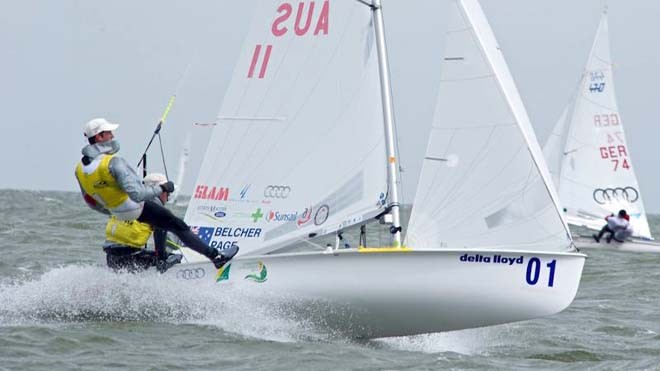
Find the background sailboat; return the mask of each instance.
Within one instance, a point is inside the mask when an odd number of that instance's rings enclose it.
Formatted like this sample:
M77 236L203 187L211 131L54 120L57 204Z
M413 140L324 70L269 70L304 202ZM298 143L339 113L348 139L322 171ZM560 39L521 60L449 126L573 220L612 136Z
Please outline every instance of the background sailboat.
M549 164L567 220L572 225L585 227L594 231L600 230L605 224L604 217L625 208L630 217L630 222L634 228L634 238L622 246L613 242L609 247L646 251L655 250L660 251L660 244L650 243L652 239L639 185L635 173L615 95L608 29L607 12L604 10L587 63L574 99L566 108L545 145L544 152ZM608 247L603 243L599 245L591 238L591 232L583 236L576 236L576 244L580 247Z
M265 290L295 297L290 305L323 318L324 324L357 337L382 337L461 329L522 320L555 313L569 305L577 292L585 256L576 252L547 183L548 172L515 86L480 6L473 0L451 2L451 23L437 114L410 223L407 248L398 244L396 157L392 127L392 106L380 1L325 1L290 2L260 1L207 150L194 193L186 213L186 221L212 246L240 245L240 255L216 274L206 260L186 250L187 264L173 267L168 273L183 277L192 268L204 271L194 277L214 277L219 284L258 284ZM380 220L391 237L388 248L318 248L318 236L329 236L364 225L376 228ZM445 212L454 217L447 224Z
M191 139L190 129L186 134L179 156L176 177L174 182L175 184L175 191L170 197L169 201L174 204L178 206L186 206L184 205L179 205L177 202L179 191L183 183L184 178L190 155Z

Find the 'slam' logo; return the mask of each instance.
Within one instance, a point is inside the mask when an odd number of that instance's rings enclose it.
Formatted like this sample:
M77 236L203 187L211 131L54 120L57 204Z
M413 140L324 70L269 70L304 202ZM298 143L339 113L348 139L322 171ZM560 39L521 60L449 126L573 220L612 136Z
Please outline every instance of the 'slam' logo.
M217 200L226 201L229 196L229 188L221 187L215 187L217 186L210 187L206 185L197 185L193 198L198 199L202 199Z

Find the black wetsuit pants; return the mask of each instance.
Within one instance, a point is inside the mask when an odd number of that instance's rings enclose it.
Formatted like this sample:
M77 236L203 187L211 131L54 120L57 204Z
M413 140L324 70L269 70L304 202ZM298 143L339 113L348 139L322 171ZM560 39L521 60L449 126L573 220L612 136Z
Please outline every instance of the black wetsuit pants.
M215 258L218 254L217 250L209 246L190 230L189 226L182 220L176 216L169 210L153 201L145 201L142 213L137 220L150 225L155 229L155 244L159 246L159 238L163 238L162 246L167 235L162 230L173 233L188 247L201 254L206 256L211 259Z
M614 231L612 231L609 227L609 225L605 225L599 232L597 236L597 240L600 240L606 232L610 234L607 237L607 242L609 243L613 237L614 235Z
M153 235L155 252L158 258L164 261L167 257L166 243L167 239L167 230L159 228L154 228Z

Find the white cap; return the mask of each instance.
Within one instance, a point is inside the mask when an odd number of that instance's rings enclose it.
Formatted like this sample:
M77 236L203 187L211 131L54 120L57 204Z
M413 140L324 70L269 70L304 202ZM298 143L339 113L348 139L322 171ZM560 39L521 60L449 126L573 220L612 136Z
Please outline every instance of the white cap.
M143 180L144 184L149 185L158 185L166 183L168 181L167 177L163 174L159 173L151 173L146 176L145 176Z
M118 124L112 123L103 118L96 118L86 123L84 131L84 135L88 138L94 137L96 135L104 131L112 131L116 130L119 126Z

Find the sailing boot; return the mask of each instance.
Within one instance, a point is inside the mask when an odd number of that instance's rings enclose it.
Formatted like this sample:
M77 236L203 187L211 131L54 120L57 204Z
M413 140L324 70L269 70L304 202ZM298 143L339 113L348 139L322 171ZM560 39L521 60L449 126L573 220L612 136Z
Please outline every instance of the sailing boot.
M592 235L592 236L598 244L599 243L604 234L610 230L606 224L599 232L598 235Z
M183 257L183 255L179 254L169 254L166 259L158 259L156 263L156 269L162 274L174 265L180 263Z
M212 253L207 257L211 258L216 269L219 269L232 259L238 252L239 249L238 246L232 246L226 249L213 249L215 256L210 256L214 254Z

